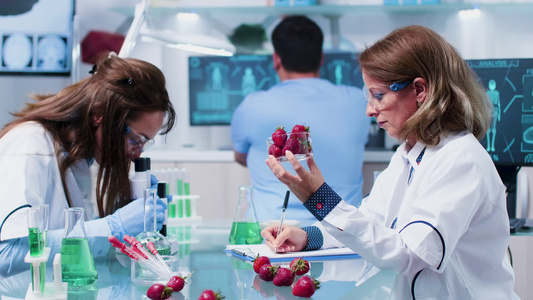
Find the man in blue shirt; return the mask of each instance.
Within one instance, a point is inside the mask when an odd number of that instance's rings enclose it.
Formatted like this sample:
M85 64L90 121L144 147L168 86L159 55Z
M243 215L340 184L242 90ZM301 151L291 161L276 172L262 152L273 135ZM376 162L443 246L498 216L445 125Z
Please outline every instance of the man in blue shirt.
M310 128L315 162L322 167L322 173L334 190L351 204L358 205L362 198L363 176L362 171L364 148L368 138L370 120L365 114L367 104L361 89L353 87L332 84L330 81L320 78L320 68L323 62L323 34L319 26L307 17L297 16L284 18L272 32L273 54L273 64L281 82L268 90L255 92L247 96L234 112L231 124L231 136L236 161L249 168L252 185L254 189L253 196L258 222L280 219L282 206L287 187L274 176L264 161L268 158L266 139L271 136L278 126L284 126L288 134L296 124L306 125ZM286 219L298 220L302 226L309 225L316 221L299 200L291 195L286 214ZM295 171L287 164L286 169Z

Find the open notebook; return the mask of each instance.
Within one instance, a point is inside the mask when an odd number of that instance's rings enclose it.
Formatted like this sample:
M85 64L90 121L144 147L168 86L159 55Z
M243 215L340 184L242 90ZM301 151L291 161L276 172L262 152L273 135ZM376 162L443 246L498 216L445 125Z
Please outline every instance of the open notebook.
M297 257L302 257L309 261L314 260L339 259L358 258L360 256L348 248L337 248L318 250L297 252L279 253L275 253L264 244L254 244L250 245L246 244L247 245L227 245L224 251L240 258L251 261L257 257L257 255L262 256L267 256L273 262L290 261Z

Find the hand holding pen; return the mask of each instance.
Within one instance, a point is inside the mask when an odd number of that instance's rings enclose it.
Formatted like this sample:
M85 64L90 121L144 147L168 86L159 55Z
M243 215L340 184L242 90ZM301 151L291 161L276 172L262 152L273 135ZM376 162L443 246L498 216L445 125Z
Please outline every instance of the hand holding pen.
M289 195L290 197L290 192L289 189L286 193L286 194L282 208L282 215L279 226L277 234L278 237L281 234L283 226L283 224L285 216L286 209L288 205ZM275 247L274 253L277 253L278 247Z

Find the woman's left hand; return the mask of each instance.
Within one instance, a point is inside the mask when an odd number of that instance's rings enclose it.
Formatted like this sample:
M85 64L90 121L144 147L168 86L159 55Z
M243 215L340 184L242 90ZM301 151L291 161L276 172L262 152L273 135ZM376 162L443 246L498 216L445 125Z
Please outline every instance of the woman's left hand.
M286 156L296 172L296 176L287 171L278 161L274 156L270 155L266 162L274 174L282 183L286 184L293 194L303 203L305 203L324 183L323 177L312 156L306 161L310 171L306 170L296 158L291 151L286 151Z

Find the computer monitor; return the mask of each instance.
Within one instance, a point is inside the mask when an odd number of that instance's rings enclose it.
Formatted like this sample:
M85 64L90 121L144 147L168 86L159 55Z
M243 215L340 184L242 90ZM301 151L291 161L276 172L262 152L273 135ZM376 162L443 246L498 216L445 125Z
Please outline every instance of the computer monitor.
M230 125L233 112L247 94L260 90L266 90L278 83L279 79L273 67L272 55L235 55L230 57L210 56L189 56L189 118L191 126L222 125ZM320 76L334 83L362 87L363 83L354 53L348 52L325 53L324 63L320 70Z
M507 203L508 213L511 218L516 218L516 192L517 174L521 166L533 166L533 59L477 59L467 61L485 87L494 107L493 120L490 128L481 142L486 148L493 160L507 189L508 195Z
M42 75L46 74L55 75L69 75L71 69L74 5L74 0L18 0L0 2L0 75Z

